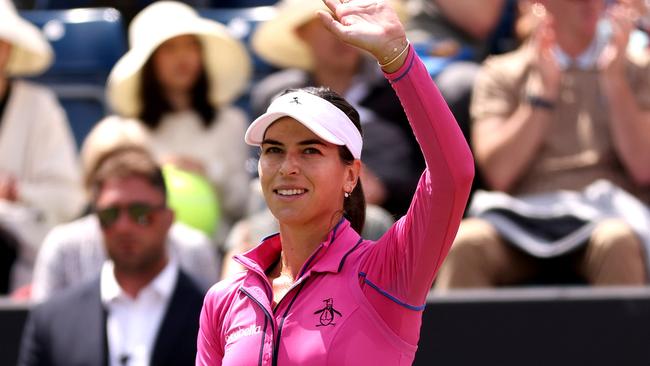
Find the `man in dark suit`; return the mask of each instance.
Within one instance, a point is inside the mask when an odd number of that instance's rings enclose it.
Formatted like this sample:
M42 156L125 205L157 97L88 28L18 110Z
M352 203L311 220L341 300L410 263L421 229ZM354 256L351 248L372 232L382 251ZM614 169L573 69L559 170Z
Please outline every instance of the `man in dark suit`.
M100 222L109 260L104 263L100 277L89 283L67 290L32 310L25 329L18 365L108 365L194 365L196 350L196 343L203 292L180 268L167 246L167 233L174 219L173 213L166 205L166 189L160 169L146 152L138 148L122 148L107 154L98 164L93 185L93 208Z

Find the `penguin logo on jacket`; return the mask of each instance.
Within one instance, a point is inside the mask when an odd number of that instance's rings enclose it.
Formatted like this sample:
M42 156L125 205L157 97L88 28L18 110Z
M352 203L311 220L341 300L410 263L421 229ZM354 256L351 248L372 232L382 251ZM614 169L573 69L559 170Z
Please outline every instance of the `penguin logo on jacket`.
M333 298L329 298L322 301L325 303L325 307L313 313L316 314L320 314L319 321L320 324L315 325L318 327L323 326L335 326L334 319L335 315L342 316L342 314L333 307Z

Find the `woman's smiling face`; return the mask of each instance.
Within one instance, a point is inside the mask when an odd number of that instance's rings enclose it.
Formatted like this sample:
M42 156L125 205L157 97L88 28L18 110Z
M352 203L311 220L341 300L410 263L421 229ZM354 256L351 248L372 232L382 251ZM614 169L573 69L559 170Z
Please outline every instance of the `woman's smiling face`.
M258 168L262 188L268 207L281 224L306 224L323 220L331 220L337 211L342 213L344 192L352 192L358 177L358 164L347 165L343 163L339 155L339 146L325 141L293 118L284 117L272 123L266 131L261 147L261 155Z

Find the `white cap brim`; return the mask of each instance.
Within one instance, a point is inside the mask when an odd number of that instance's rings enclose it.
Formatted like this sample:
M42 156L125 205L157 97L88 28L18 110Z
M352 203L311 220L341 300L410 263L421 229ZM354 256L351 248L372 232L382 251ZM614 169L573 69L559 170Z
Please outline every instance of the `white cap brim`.
M280 96L273 101L265 113L256 119L249 127L245 135L245 140L248 145L259 146L263 142L264 136L269 126L279 119L285 117L290 117L302 124L319 137L328 142L333 144L347 147L355 159L361 159L362 139L359 131L345 113L329 102L315 95L302 91L296 91Z

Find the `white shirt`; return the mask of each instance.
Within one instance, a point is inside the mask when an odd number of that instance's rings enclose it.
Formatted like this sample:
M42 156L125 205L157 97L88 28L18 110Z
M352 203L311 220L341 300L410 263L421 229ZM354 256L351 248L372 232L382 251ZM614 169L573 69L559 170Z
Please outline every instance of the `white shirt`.
M49 232L43 242L42 247L38 254L34 270L32 289L32 299L43 301L62 290L94 279L101 273L101 269L107 258L104 242L98 220L95 215L91 214L71 222L59 225ZM179 222L175 222L169 231L167 237L168 250L175 258L180 268L200 285L202 289L207 289L218 280L221 259L212 242L205 234Z
M108 366L142 366L149 365L155 342L164 314L177 282L179 267L175 259L171 258L165 267L146 287L141 290L135 299L131 298L119 285L114 275L114 263L108 259L102 267L100 283L101 300L107 310L107 324L108 354Z

